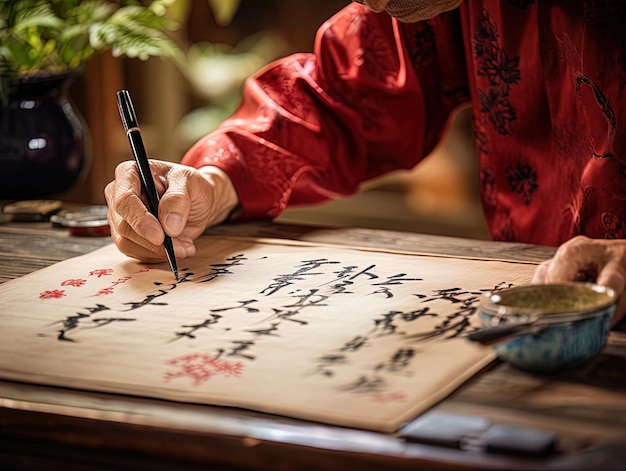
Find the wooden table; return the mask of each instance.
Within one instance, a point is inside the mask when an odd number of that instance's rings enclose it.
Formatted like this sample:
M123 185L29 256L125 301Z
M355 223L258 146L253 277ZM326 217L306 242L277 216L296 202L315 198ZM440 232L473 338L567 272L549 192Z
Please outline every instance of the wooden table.
M167 470L225 469L330 470L459 469L622 469L626 467L626 339L624 322L611 335L606 351L587 364L567 372L543 376L524 373L497 361L428 412L432 416L481 419L495 425L554 432L558 438L555 452L542 457L488 451L479 442L465 441L457 447L414 442L405 436L406 428L393 435L330 426L228 408L205 406L0 381L0 468L4 469ZM475 255L538 262L551 256L553 249L528 245L500 243L365 229L331 229L263 223L217 227L211 233L293 239L326 244L346 244L455 255ZM64 259L86 253L111 242L109 238L71 237L64 228L53 228L49 223L0 223L0 283Z

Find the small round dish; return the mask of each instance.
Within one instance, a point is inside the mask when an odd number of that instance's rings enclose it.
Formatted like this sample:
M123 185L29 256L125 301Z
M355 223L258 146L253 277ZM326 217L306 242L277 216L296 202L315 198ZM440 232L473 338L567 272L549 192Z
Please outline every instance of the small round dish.
M56 214L51 216L50 220L55 227L67 227L71 235L76 236L110 236L110 227L107 218L108 207L105 205L97 205L95 206L89 206L79 207L73 210L63 210Z
M617 297L615 292L607 287L591 283L572 283L527 285L483 294L480 304L479 317L483 325L488 328L497 326L514 325L524 326L519 333L507 340L497 343L493 347L499 358L520 369L537 372L551 372L568 368L589 360L600 352L605 346L613 317L615 313Z
M70 220L66 223L70 234L74 236L110 236L111 233L109 224L107 220Z

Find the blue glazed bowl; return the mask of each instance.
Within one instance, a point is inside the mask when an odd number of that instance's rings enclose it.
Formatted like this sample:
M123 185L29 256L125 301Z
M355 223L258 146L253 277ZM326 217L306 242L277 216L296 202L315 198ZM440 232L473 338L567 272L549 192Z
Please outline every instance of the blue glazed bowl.
M590 359L602 351L607 341L612 319L615 313L617 297L615 292L610 288L591 283L564 283L560 284L542 284L521 286L493 292L484 293L480 304L479 317L485 327L503 326L508 324L523 326L515 335L495 344L493 348L499 358L520 369L535 372L553 372L574 366Z

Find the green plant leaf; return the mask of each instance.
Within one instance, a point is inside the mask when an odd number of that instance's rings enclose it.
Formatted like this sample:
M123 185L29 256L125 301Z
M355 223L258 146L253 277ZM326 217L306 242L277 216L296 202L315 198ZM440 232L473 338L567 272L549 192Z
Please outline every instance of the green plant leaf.
M177 23L166 16L167 10L176 0L0 0L0 102L6 103L11 82L16 82L21 76L43 72L59 72L81 66L97 53L109 50L115 55L145 60L153 56L165 57L173 60L180 67L184 67L183 54L179 47L166 33L177 29Z

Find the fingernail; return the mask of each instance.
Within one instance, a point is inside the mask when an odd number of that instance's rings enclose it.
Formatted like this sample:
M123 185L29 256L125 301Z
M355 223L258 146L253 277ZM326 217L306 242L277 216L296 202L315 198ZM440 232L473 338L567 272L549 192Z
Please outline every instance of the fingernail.
M173 213L169 213L166 217L164 224L168 232L174 234L178 234L182 232L183 226L183 221L180 215Z

